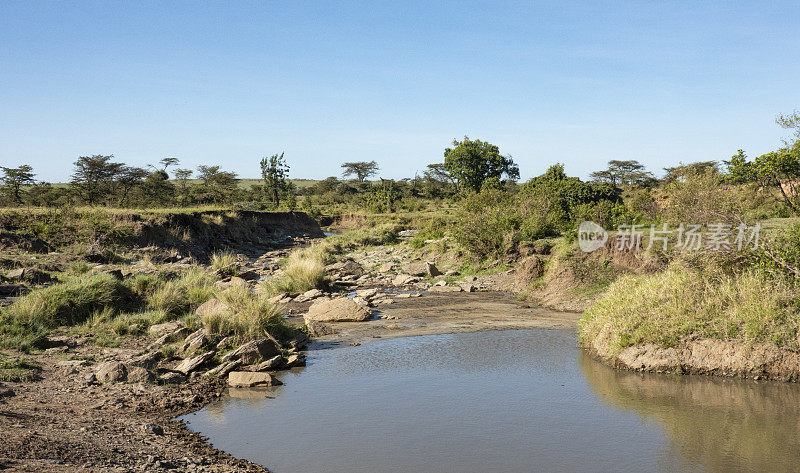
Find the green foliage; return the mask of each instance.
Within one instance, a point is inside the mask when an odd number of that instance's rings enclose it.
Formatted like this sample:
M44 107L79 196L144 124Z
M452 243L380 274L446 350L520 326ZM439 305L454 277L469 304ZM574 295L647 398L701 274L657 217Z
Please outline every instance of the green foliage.
M0 353L0 381L11 382L23 382L35 380L42 368L36 363L21 357L12 357Z
M253 295L247 287L241 286L233 286L219 294L219 298L228 309L219 313L208 314L202 318L202 325L211 333L223 336L234 336L240 342L262 337L266 334L282 339L289 338L296 331L286 323L279 307L267 300L267 295Z
M612 160L608 162L608 167L606 170L594 172L590 175L592 179L601 182L605 182L614 185L649 186L654 185L657 181L651 172L645 171L645 166L634 160Z
M200 268L193 268L186 271L178 278L167 281L164 285L157 289L148 297L147 302L150 308L161 310L168 314L175 316L191 312L204 302L213 297L215 288L215 277Z
M236 276L239 272L238 260L236 255L229 251L213 252L210 262L211 266L215 271L221 274L229 276Z
M498 146L479 140L470 140L466 135L462 141L453 140L453 148L446 148L444 154L444 170L458 182L460 187L479 192L483 187L486 180L500 181L504 174L510 179L514 180L519 178L519 169L510 157L500 155Z
M723 274L710 274L673 265L664 272L646 276L622 276L613 283L600 301L586 311L580 322L580 339L584 345L591 346L603 356L612 356L627 346L651 343L668 346L703 338L771 343L781 347L798 350L797 339L800 316L794 303L796 296L791 286L757 271L749 270L737 275Z
M84 321L96 311L107 308L120 309L128 308L136 303L134 295L127 286L110 274L101 273L96 275L76 277L64 283L42 288L20 298L3 311L3 319L7 318L14 324L52 328L62 325L71 325Z
M364 182L366 178L375 175L379 170L379 166L375 160L368 162L350 162L344 163L340 166L344 169L343 174L344 177L353 176L360 182Z
M272 201L274 208L278 206L282 197L290 191L290 182L287 181L289 168L284 159L284 153L279 154L275 154L267 158L262 158L260 162L261 173L264 184L264 190L268 197Z

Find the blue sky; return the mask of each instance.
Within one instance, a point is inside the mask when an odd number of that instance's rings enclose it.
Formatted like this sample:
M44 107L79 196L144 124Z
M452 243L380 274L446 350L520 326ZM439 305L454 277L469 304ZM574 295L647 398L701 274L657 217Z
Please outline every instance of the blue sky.
M490 141L519 163L523 179L535 176L557 161L565 164L569 174L585 177L611 159L637 159L653 170L683 162L726 158L742 147L752 157L776 148L788 134L774 123L775 115L800 109L800 7L790 2L454 2L60 2L0 1L0 166L33 165L39 179L64 181L79 154L114 154L118 160L142 166L168 156L180 157L183 168L215 163L244 177L257 177L259 157L285 150L294 178L320 178L340 174L340 162L375 159L384 178L403 178L424 170L428 163L441 161L443 149L455 138L465 135Z

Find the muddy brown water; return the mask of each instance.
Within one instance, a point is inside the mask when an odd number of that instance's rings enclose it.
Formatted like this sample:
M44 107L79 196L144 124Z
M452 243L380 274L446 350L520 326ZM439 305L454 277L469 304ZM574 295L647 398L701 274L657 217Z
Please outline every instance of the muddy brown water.
M796 471L800 466L800 385L692 376L645 374L615 371L591 359L576 347L574 331L538 329L433 335L381 340L354 347L317 347L309 352L308 367L283 374L284 386L270 389L235 391L197 413L183 417L191 429L206 435L215 447L263 465L278 473L309 472L510 472L551 471L578 472L659 471Z

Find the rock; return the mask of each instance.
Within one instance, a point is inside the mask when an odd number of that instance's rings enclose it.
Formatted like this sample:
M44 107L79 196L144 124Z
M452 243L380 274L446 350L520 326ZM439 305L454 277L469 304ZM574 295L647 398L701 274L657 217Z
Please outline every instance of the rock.
M430 293L431 292L461 292L462 288L458 286L433 286L429 288Z
M396 266L396 264L391 262L390 262L382 264L379 268L378 266L378 271L382 273L386 273L392 271Z
M147 369L151 369L155 368L158 363L162 358L163 356L160 350L152 350L136 357L132 359L130 363L132 366L141 367Z
M228 378L228 384L232 387L250 387L265 386L263 387L277 386L283 384L279 380L269 373L263 372L234 371L229 373Z
M24 281L36 284L40 284L50 282L54 280L50 275L42 271L30 268L18 268L10 271L6 273L6 278L15 281Z
M528 285L532 283L543 274L543 265L541 260L536 256L529 256L521 262L515 272L515 278L517 283L521 285Z
M305 348L307 345L309 340L307 335L301 332L287 342L288 346L293 349L299 350Z
M426 271L428 276L430 277L434 277L442 275L441 270L440 272L433 262L427 262L425 263L426 267Z
M264 371L275 370L279 368L283 365L283 357L280 355L276 355L268 360L264 361L253 367L253 371Z
M240 273L239 277L246 281L252 281L260 279L260 274L254 271L250 270Z
M156 435L160 435L159 436L164 434L163 428L161 426L154 424L145 424L141 427L144 432Z
M176 365L175 371L181 372L185 375L187 375L201 366L211 359L215 353L214 351L210 351L194 357L185 359L177 366Z
M289 368L304 366L306 365L306 360L304 355L300 354L293 354L288 357L285 364Z
M464 282L476 282L478 278L475 276L468 276L464 278Z
M224 376L235 369L239 368L243 363L239 360L234 360L225 362L210 370L205 374L208 376Z
M477 289L473 284L467 283L465 284L460 285L461 290L465 292L475 292Z
M371 312L366 308L347 298L341 298L325 301L315 301L304 316L305 321L329 322L362 321L371 318Z
M323 292L316 288L305 292L301 294L294 299L295 302L305 302L310 301L323 296Z
M393 286L402 286L413 283L418 281L418 279L407 274L398 274L392 281Z
M446 286L447 284L448 283L444 280L440 280L440 281L435 282L433 286Z
M173 384L178 384L182 383L186 380L186 376L178 372L170 371L159 376L158 379L159 383L168 385Z
M108 274L119 280L123 280L124 276L121 270L119 269L114 269L110 270L103 271L105 272L103 273Z
M87 385L89 385L93 384L97 382L97 378L95 374L93 373L89 373L83 377L82 382Z
M280 348L276 342L268 338L264 338L246 343L235 350L225 355L221 360L224 362L235 360L239 360L244 364L250 364L257 363L280 354Z
M233 276L228 283L228 287L237 287L247 288L248 286L247 281L241 277L235 276Z
M291 297L287 294L279 294L277 295L272 297L268 299L269 302L275 304L281 303L285 303L291 301Z
M148 350L155 350L160 348L168 343L174 342L180 339L185 337L190 333L187 327L182 327L172 332L168 333L161 336L148 346Z
M418 262L414 263L408 263L402 267L403 272L408 274L412 276L423 276L427 275L427 265L423 262Z
M142 383L151 382L154 380L154 376L151 372L146 369L142 367L137 366L133 366L128 370L127 381L131 383Z
M337 268L337 269L341 274L359 277L363 275L364 273L363 267L359 264L352 260L348 260L340 264L342 265Z
M195 311L195 316L202 317L210 315L217 314L227 313L229 309L228 309L227 305L218 299L212 298L200 305Z
M98 365L96 373L97 380L103 383L118 382L125 381L127 377L127 368L122 362L110 361L109 362L105 362Z
M367 300L373 297L378 294L379 290L380 289L374 288L369 289L356 290L355 292L356 296L360 297Z
M335 334L336 330L328 324L311 320L307 320L306 324L311 335L316 337L321 336Z
M12 285L0 285L0 297L11 297L23 295L28 292L28 288L23 284L16 284Z
M209 338L204 329L199 329L191 334L185 339L184 343L181 348L181 353L189 353L193 352L209 342Z
M371 301L376 305L385 305L394 303L394 301L390 298L381 298Z
M185 325L182 321L173 321L160 324L153 325L149 327L148 332L151 336L161 336L168 333L176 331L181 328Z
M216 344L216 349L219 350L224 350L226 349L233 344L233 337L229 336L225 337Z
M403 238L410 238L416 235L419 231L420 230L414 229L409 229L398 232L398 237Z

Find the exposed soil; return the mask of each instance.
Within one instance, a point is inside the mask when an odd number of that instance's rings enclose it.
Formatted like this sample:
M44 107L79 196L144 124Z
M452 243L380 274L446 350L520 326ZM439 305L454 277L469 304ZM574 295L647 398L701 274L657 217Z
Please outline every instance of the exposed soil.
M557 311L539 307L527 302L520 302L511 294L493 291L482 292L426 293L419 297L399 298L391 305L378 307L372 320L365 322L342 322L328 324L336 333L317 337L316 341L341 343L350 342L360 343L369 339L494 330L544 328L553 329L571 329L575 327L581 313Z
M181 422L170 420L176 416L196 410L219 396L224 381L201 378L176 386L119 383L102 385L84 383L84 376L92 370L87 367L70 368L48 353L30 357L43 367L39 381L23 383L3 383L0 391L6 394L0 401L0 429L5 441L0 444L0 470L40 472L72 471L91 472L126 471L169 471L225 472L266 471L262 468L214 449L199 435L188 431Z

